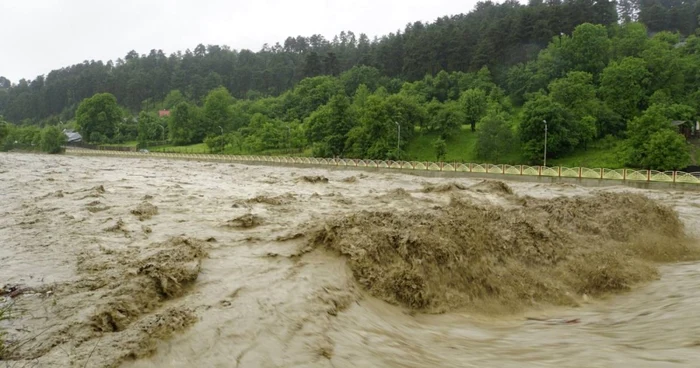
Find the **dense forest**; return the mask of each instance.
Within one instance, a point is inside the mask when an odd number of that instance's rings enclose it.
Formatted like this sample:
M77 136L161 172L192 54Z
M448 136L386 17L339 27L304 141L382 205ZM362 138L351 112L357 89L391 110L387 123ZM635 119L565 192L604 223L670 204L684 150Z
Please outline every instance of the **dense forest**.
M282 44L264 45L260 51L234 50L226 46L198 45L192 50L166 55L161 50L152 50L145 56L131 50L124 58L112 62L90 61L57 70L31 80L21 80L12 85L5 78L0 78L0 114L15 124L27 119L35 121L60 113L64 120L70 119L79 102L99 92L108 92L114 95L122 105L133 111L138 111L151 102L161 100L172 90L179 90L193 101L199 102L208 91L222 85L237 99L279 95L291 88L302 79L322 75L337 75L357 65L367 65L378 69L382 77L413 81L441 71L476 71L487 65L492 71L532 59L555 35L570 34L581 23L610 24L617 20L614 3L610 1L574 0L569 1L536 2L524 7L514 0L501 3L481 2L471 13L441 18L429 24L419 22L408 24L404 30L371 40L364 34L357 35L352 32L343 32L329 41L319 34L308 37L288 37ZM685 31L691 32L696 28L694 19Z
M213 150L234 153L308 151L312 155L412 159L405 146L417 136L429 135L437 158L444 157L445 143L464 133L477 136L475 154L484 161L508 161L508 153L518 146L519 159L535 162L543 153L542 122L549 122L548 154L556 158L600 140L625 142L617 148L626 166L679 169L689 162L685 139L671 128L670 120L693 121L700 110L700 40L694 34L697 27L700 3L676 0L624 0L617 3L605 0L532 1L526 6L515 1L478 3L471 13L437 19L431 23L414 22L401 31L370 40L366 35L343 31L330 42L321 36L287 38L283 44L265 45L257 52L210 45L167 56L157 49L144 56L133 51L115 62L88 61L14 84L0 76L0 114L9 122L25 126L53 125L73 120L87 141L98 143L169 141L176 146L204 142ZM39 128L27 127L35 136L0 122L0 133L14 142L36 139ZM162 120L154 112L162 108L171 110L171 117Z

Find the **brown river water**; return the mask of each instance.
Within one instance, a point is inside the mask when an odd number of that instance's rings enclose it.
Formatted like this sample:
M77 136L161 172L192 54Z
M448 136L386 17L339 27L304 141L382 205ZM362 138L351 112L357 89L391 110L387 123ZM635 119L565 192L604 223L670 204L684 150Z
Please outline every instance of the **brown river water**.
M450 201L445 193L421 191L428 184L458 182L467 186L482 182L475 178L447 179L419 177L405 174L162 160L8 154L0 154L0 285L20 285L28 290L15 298L0 295L0 306L12 312L9 320L0 322L9 354L1 367L248 367L700 367L700 262L661 265L659 278L629 292L602 298L584 297L579 307L538 307L505 316L455 311L439 314L420 314L373 297L357 285L345 258L326 250L305 248L311 228L334 216L359 211L413 210ZM507 182L515 194L544 199L602 192L638 192L676 209L689 235L700 238L700 192L642 190L616 186L589 188L572 185ZM161 281L157 289L140 279L149 264L165 265L155 271ZM183 237L192 249L188 254L172 237ZM481 199L498 204L499 196L481 192ZM158 207L154 214L138 206L146 201ZM176 281L193 281L185 288L168 289ZM398 189L403 189L411 196L391 196ZM230 220L249 214L251 222ZM314 175L329 179L314 182Z

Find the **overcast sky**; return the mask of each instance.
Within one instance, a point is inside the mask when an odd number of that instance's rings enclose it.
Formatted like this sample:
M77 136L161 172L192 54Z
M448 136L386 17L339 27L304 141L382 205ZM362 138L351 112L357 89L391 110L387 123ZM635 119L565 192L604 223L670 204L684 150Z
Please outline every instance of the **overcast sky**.
M264 43L282 43L287 36L321 34L330 39L343 30L351 30L357 35L365 33L371 38L401 29L408 23L419 20L431 21L441 16L470 12L477 0L249 0L13 0L0 0L0 74L15 83L22 78L32 79L51 70L89 60L115 60L126 55L132 49L144 55L152 49L161 49L167 54L180 50L193 49L198 43L228 45L235 49L245 48L258 51Z

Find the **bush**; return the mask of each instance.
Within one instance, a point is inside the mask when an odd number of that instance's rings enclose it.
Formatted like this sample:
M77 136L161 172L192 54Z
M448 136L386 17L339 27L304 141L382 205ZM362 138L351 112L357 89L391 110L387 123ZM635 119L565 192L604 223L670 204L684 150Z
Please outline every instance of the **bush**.
M42 151L50 154L54 154L62 152L62 146L66 143L66 138L64 134L61 129L56 126L47 126L41 131L40 148Z
M437 139L433 141L433 148L435 149L437 161L441 161L446 156L447 152L447 148L445 140L441 138L437 138Z
M204 142L209 148L212 153L219 153L223 152L225 147L228 143L227 136L218 135L216 136L210 136L205 138Z
M686 167L690 162L689 148L684 136L673 131L669 130L662 130L653 134L644 146L646 153L645 159L643 163L645 167L658 170L676 170Z

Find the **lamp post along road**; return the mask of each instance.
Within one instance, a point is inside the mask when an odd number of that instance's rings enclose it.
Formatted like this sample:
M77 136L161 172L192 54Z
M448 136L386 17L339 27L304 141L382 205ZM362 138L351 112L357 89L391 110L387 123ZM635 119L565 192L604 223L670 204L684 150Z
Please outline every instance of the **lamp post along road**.
M544 165L542 166L546 167L547 153L547 133L548 135L547 121L545 120L543 120L544 124L545 137L544 142Z
M398 129L397 136L397 153L396 151L397 158L398 158L400 151L400 129L401 127L399 123L395 121L395 125L396 124Z
M225 146L224 137L224 131L222 127L221 126L217 126L220 128L222 137L221 140L221 153L223 153Z

